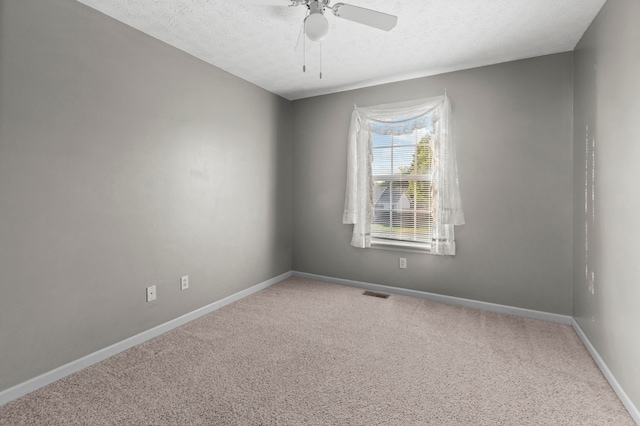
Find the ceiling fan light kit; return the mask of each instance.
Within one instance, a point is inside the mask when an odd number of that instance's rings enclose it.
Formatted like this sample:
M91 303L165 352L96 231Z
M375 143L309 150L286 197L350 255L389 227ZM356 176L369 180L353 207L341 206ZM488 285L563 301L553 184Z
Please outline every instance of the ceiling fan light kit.
M329 29L329 24L327 18L321 13L313 13L308 16L304 21L305 29L305 34L311 41L318 42L325 38L328 33Z

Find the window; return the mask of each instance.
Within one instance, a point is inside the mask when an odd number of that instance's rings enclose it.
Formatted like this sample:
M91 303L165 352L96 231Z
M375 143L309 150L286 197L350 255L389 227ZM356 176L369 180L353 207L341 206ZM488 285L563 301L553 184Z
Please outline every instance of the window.
M385 135L372 133L372 144L373 160L372 167L373 189L373 214L371 226L371 235L375 244L391 244L395 241L403 241L431 245L433 225L432 204L433 195L432 191L433 129L429 132L427 128L421 128L404 135Z
M381 246L423 251L440 255L454 255L455 251L453 227L464 223L459 193L455 152L450 125L450 104L446 95L416 101L354 109L348 137L348 169L343 224L354 224L351 245L362 248Z

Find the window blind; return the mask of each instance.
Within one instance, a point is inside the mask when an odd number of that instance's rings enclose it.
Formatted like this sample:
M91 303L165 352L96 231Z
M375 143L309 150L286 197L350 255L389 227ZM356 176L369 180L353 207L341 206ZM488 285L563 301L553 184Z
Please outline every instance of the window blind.
M371 234L374 239L405 241L420 243L430 243L432 239L433 219L432 165L433 159L433 133L424 127L402 135L385 135L376 133L372 133L372 146L373 160L372 167L373 189L373 215L371 225Z

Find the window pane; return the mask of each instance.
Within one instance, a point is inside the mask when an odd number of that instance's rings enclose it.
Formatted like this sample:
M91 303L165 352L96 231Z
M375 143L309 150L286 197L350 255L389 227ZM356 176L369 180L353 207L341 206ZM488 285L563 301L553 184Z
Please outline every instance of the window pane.
M395 147L393 155L394 162L393 166L393 174L415 174L411 167L412 162L413 163L416 150L416 145L412 146L407 146Z
M406 174L426 173L425 161L425 149L429 149L430 154L430 148L425 145L412 145L405 146L378 148L373 148L374 159L372 166L372 171L373 175ZM416 151L419 155L418 160L418 169L415 168L416 160ZM431 158L429 155L428 162L430 164Z
M384 175L393 174L393 148L389 147L389 148L373 148L374 160L372 164L372 175Z
M423 128L409 134L398 136L374 135L373 160L373 173L374 177L373 200L372 237L382 239L429 243L431 239L433 225L432 206L432 189L429 175L433 158L431 135ZM413 176L407 180L404 176Z
M394 146L413 145L417 143L415 131L414 133L397 136L394 137Z
M392 136L390 135L385 135L375 134L374 132L372 139L373 147L391 146L392 144Z

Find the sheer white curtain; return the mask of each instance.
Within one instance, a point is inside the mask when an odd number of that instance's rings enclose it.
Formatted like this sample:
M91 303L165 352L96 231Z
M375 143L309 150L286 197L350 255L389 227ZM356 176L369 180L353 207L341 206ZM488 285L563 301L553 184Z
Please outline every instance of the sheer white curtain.
M434 149L433 170L434 227L430 253L441 255L455 255L455 246L453 225L465 224L460 198L455 150L451 128L451 108L449 100L446 95L407 102L360 108L356 106L352 114L348 138L347 180L343 223L354 225L351 244L356 247L365 248L371 246L371 221L373 205L372 154L372 134L401 135L433 125L434 130L433 151Z

